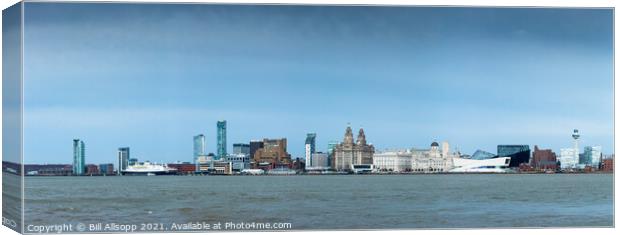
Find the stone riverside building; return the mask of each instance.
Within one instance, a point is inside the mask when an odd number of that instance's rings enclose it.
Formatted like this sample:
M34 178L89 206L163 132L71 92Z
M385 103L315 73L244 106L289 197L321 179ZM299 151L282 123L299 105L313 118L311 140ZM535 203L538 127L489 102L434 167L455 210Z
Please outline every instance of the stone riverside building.
M374 146L367 144L365 134L363 129L360 129L358 135L356 143L353 137L352 129L349 125L346 130L343 142L335 146L333 154L332 165L335 170L340 171L351 171L354 165L373 165L373 155L375 151Z

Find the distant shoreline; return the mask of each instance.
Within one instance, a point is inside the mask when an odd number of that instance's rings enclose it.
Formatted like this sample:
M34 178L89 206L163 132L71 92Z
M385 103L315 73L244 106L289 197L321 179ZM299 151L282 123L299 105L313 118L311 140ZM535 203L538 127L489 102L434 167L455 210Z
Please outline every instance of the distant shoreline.
M186 174L175 175L173 174L163 175L154 175L160 177L165 176L174 177L172 176L185 177L195 177L218 176L255 176L259 177L264 176L340 176L344 175L351 176L379 176L402 175L409 175L413 176L422 175L554 175L558 174L563 175L574 175L597 174L614 174L614 172L557 172L553 173L537 172L521 172L499 173L458 173L443 172L439 173L387 173L389 174L379 173L351 174L338 173L328 174L258 174L254 175L250 174ZM79 176L71 175L24 175L24 177L142 177L148 175L121 175L123 176L115 175L83 175ZM2 173L19 176L10 172L4 172Z

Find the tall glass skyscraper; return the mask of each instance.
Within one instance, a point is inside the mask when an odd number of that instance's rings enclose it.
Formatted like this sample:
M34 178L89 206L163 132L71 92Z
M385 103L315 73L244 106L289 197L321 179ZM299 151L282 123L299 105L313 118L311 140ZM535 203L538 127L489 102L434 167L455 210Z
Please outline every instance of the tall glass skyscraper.
M223 120L217 122L217 159L225 158L227 154L226 147L227 146L226 139L226 122L227 121Z
M305 161L306 167L311 167L313 166L312 159L312 154L315 153L316 143L316 133L308 133L305 142Z
M85 170L85 146L84 142L78 139L74 139L73 142L73 174L76 175L83 175Z
M128 147L120 147L122 148L118 148L118 168L117 175L122 175L122 171L127 169L128 164L129 166L130 152L130 148Z
M199 166L200 166L199 159L200 156L205 156L206 154L206 137L202 134L200 134L193 137L193 155L194 163L196 167L196 169L200 169Z
M200 134L193 137L193 147L194 151L193 152L194 158L195 160L198 156L205 155L206 155L206 137L202 134Z

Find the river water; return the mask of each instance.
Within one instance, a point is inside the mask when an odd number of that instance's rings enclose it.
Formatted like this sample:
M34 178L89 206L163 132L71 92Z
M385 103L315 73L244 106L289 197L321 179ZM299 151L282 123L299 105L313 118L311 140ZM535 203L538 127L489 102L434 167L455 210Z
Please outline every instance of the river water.
M613 227L613 174L504 174L478 175L430 174L426 175L363 175L283 176L133 176L91 177L25 177L25 229L29 225L41 225L71 223L112 223L127 224L160 223L169 230L170 223L179 223L290 223L288 230L388 229L530 227Z

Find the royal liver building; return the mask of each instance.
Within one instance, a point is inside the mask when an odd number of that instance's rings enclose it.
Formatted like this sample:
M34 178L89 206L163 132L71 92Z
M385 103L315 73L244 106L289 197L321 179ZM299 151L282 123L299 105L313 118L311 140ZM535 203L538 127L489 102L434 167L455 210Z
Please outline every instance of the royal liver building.
M373 155L375 151L374 146L367 144L365 135L363 129L360 128L356 143L354 140L352 131L351 126L347 127L343 142L335 146L334 151L334 157L332 166L338 171L349 171L353 170L355 164L357 166L363 165L368 166L372 166L373 162Z

